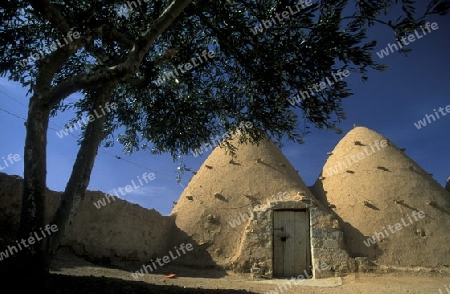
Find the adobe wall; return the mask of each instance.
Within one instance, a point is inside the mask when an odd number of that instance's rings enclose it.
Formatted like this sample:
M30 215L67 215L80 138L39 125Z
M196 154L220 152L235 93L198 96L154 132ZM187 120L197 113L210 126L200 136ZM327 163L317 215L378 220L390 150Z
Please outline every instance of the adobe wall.
M63 240L62 245L70 247L78 255L86 257L91 260L96 261L112 262L123 260L149 261L153 257L166 255L169 249L167 242L172 236L174 227L174 219L169 216L163 216L158 212L152 209L146 209L136 204L133 204L117 198L98 210L93 203L104 197L104 193L97 191L87 191L86 195L81 204L72 226ZM19 226L21 203L22 179L17 176L11 176L0 172L0 226L17 231ZM61 193L48 190L47 194L46 217L48 223L56 210Z

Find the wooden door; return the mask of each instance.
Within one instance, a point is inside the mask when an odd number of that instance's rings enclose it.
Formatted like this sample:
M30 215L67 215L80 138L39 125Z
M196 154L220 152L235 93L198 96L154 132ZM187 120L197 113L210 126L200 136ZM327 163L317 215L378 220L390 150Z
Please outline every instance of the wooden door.
M273 240L274 247L273 249L274 277L296 277L301 274L305 277L305 273L311 274L310 264L311 266L309 231L309 216L307 211L274 211L273 218Z

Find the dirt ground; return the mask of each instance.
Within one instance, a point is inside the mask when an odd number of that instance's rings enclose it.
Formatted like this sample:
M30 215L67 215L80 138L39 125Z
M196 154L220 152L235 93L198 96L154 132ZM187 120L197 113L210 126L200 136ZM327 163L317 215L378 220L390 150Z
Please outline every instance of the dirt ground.
M396 273L392 273L380 275L357 273L345 277L320 280L309 280L304 284L290 287L285 280L263 280L259 281L253 280L249 274L239 274L217 270L196 269L167 265L155 273L147 274L137 280L130 275L140 268L143 264L131 264L107 267L96 265L67 253L60 253L52 264L51 273L59 280L59 284L63 283L68 288L76 287L82 283L85 287L91 284L89 293L123 293L122 291L129 293L284 293L288 294L295 293L387 293L440 293L439 289L446 293L445 285L450 285L450 274L433 273L422 271L408 275ZM169 279L164 277L171 273L175 273L177 277ZM56 291L52 293L71 293L73 292ZM94 287L102 288L95 291Z

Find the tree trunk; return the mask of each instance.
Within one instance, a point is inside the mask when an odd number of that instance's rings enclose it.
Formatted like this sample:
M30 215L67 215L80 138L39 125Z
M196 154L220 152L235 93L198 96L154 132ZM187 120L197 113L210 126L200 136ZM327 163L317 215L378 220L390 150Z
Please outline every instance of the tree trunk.
M112 94L113 86L101 90L99 98L94 101L90 114L94 115L95 119L87 125L86 129L70 178L62 195L60 204L51 222L57 225L58 231L48 238L48 246L47 267L50 264L63 238L65 233L69 228L72 223L80 204L83 199L90 180L91 174L99 146L104 138L103 130L103 124L106 117L102 116L99 117L92 112L97 109L97 115L101 105L103 107L107 101L109 102Z
M44 96L36 94L30 99L28 117L26 124L26 135L24 151L24 176L20 225L17 241L27 240L33 232L39 233L45 224L46 159L47 133L50 111ZM20 275L21 280L36 284L45 279L47 272L45 265L45 243L41 242L27 245L28 248L23 248L10 258L9 263L9 269L8 273L14 276ZM17 244L16 249L20 248Z

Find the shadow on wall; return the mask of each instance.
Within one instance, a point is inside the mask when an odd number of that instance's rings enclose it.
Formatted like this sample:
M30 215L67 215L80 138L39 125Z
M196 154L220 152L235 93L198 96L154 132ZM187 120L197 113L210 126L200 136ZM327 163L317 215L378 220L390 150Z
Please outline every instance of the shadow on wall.
M340 216L334 212L334 210L330 209L332 214L338 221L340 227L344 234L345 249L351 258L362 257L366 257L370 259L377 259L383 254L383 250L380 249L376 243L370 242L369 238L373 236L365 236L357 229L350 224L351 223L344 222ZM317 181L314 186L310 187L312 192L318 199L324 205L331 208L332 204L328 202L328 199L324 199L319 195L326 195L327 193L324 188L321 182ZM369 246L365 245L368 244Z
M184 243L191 243L194 249L188 254L183 257L173 261L172 265L188 266L192 268L203 269L214 269L214 271L210 273L209 278L219 278L223 277L227 275L225 270L213 260L212 256L208 253L207 248L211 245L207 243L199 244L191 237L174 225L170 234L171 238L167 245L168 248L173 248L178 245Z

